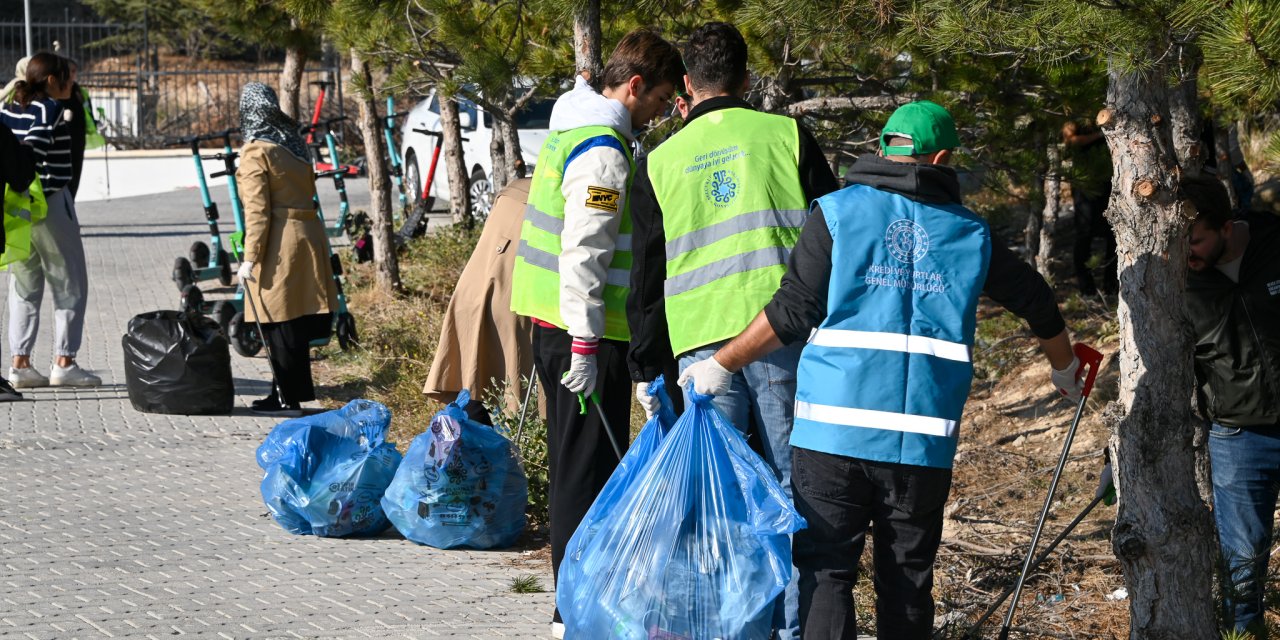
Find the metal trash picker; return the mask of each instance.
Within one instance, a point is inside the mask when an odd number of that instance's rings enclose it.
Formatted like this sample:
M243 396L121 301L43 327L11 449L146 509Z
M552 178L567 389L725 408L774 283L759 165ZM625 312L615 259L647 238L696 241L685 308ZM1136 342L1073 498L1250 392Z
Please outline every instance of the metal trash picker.
M1042 509L1018 579L1013 590L1012 601L1007 611L998 638L1002 640L1008 639L1013 617L1023 585L1032 566L1036 548L1049 510L1052 504L1054 494L1062 473L1087 400L1093 387L1103 357L1101 353L1083 343L1076 343L1074 347L1075 356L1080 361L1080 370L1076 373L1079 379L1081 369L1088 368L1075 415L1066 437L1061 455L1053 475L1045 501Z

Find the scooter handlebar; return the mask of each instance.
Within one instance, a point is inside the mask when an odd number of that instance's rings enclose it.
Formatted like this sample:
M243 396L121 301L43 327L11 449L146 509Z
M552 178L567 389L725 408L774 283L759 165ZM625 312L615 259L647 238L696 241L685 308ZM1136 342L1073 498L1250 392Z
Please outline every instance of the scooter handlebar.
M412 131L416 133L427 135L439 139L443 140L443 134L442 132L419 128L413 128ZM460 140L466 142L464 141L469 141L469 138L465 137L461 137Z
M315 179L321 179L338 175L345 175L347 170L340 168L319 172L315 174Z
M313 123L302 124L299 128L299 132L304 134L312 132L322 128L331 128L332 124L349 119L346 115L318 121Z
M1074 353L1079 362L1081 367L1088 367L1088 369L1081 393L1083 397L1089 396L1094 384L1104 356L1099 352L1091 347L1083 343L1075 343L1073 347Z

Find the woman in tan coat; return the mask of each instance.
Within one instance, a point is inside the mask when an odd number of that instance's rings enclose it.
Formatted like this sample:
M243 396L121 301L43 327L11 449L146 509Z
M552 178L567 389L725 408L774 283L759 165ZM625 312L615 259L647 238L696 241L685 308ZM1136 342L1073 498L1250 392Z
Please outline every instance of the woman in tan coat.
M251 304L246 304L246 320L260 322L274 377L271 394L252 403L253 411L271 415L298 415L301 403L315 399L309 356L309 341L328 336L332 315L337 309L337 296L323 224L317 214L313 171L296 122L281 112L275 92L259 82L245 85L240 100L241 132L246 144L241 148L237 179L244 208L245 223L244 254L238 274Z

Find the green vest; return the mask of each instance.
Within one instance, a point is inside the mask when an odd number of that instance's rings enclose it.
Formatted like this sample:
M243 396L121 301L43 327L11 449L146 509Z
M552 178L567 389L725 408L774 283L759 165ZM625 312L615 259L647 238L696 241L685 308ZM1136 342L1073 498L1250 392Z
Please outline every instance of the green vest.
M565 328L560 312L560 280L558 262L561 252L561 234L563 229L565 200L561 188L565 167L581 146L588 149L602 138L611 138L618 142L634 168L627 141L611 128L603 126L588 126L549 134L539 154L531 183L512 280L512 311L519 315L534 318ZM631 239L632 228L629 207L623 193L624 202L616 248L609 266L607 282L602 295L605 308L605 339L628 341L630 337L625 314L632 260Z
M6 185L4 194L3 221L5 237L3 251L0 255L0 266L25 260L30 256L31 232L32 225L46 218L48 206L38 175L33 181L26 193L16 191Z
M788 258L809 210L799 174L799 129L794 119L743 108L729 108L709 112L695 119L649 154L648 174L662 214L666 241L665 307L672 349L676 355L737 336L766 305L778 288Z
M85 120L85 128L86 134L85 147L87 151L105 146L105 138L99 131L92 113L92 103L87 91L82 86L80 89Z

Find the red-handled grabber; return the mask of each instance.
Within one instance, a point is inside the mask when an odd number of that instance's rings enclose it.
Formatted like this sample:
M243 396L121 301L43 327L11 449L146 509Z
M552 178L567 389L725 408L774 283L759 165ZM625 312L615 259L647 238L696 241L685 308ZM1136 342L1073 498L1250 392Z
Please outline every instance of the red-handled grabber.
M1076 374L1076 380L1083 374L1085 378L1075 415L1069 429L1059 461L1052 477L1048 493L1040 515L1018 579L1016 583L1011 602L1004 619L999 635L999 640L1008 640L1012 620L1024 582L1031 568L1035 550L1043 528L1059 480L1064 468L1080 420L1083 414L1086 401L1090 394L1103 358L1101 353L1083 343L1075 343L1074 352L1079 364Z

